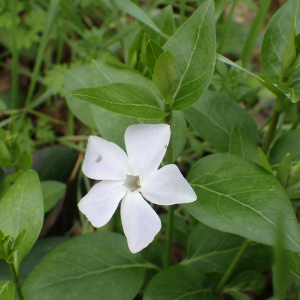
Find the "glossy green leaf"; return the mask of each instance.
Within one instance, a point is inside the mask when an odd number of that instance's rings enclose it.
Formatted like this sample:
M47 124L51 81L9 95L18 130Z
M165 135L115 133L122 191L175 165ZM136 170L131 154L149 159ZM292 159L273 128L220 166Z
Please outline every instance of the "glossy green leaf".
M258 165L244 158L227 154L214 154L205 157L197 162L191 169L187 177L188 180L196 192L198 198L196 202L184 205L185 209L197 219L207 225L216 229L240 235L250 240L269 245L276 245L276 233L278 228L276 216L279 212L283 219L282 229L286 248L292 251L299 252L300 248L300 233L298 224L295 218L295 213L288 197L284 189L274 176Z
M278 169L277 174L277 178L284 188L285 188L289 177L291 173L291 156L288 152L283 158L280 163Z
M282 61L289 39L291 31L293 18L295 18L295 29L296 35L299 31L300 25L296 20L299 18L300 12L299 0L290 0L276 12L268 24L265 32L261 50L261 60L263 72L267 75L271 82L294 103L300 100L300 85L299 80L300 70L299 68L300 64L298 60L295 70L286 83L284 84L280 81Z
M227 291L234 290L242 291L247 292L252 292L257 295L261 294L263 291L266 285L266 280L264 276L258 272L253 270L248 270L246 271L241 273L237 276L227 285L226 286L223 293L227 293Z
M153 73L154 68L157 60L159 57L164 51L155 41L151 40L149 40L146 47L146 63L148 68L151 73Z
M185 146L187 138L187 127L185 117L182 111L173 111L172 115L171 130L171 139L170 143L171 143L172 151L173 163L181 153Z
M172 101L174 110L182 110L187 108L194 104L206 90L212 78L216 57L215 19L214 18L214 1L210 0L205 0L193 14L174 34L163 47L166 50L170 50L175 58L176 66L174 89Z
M218 298L211 292L209 288L205 286L203 274L200 273L195 267L191 266L176 265L165 269L160 272L155 276L152 279L146 288L143 300L212 300L217 300Z
M50 180L51 181L45 181L41 182L42 191L43 195L44 203L44 212L46 213L50 211L57 203L60 200L64 193L66 189L66 184L62 183L58 181L54 181Z
M295 183L290 185L287 187L286 188L287 195L288 195L290 199L293 199L300 198L300 181L299 181Z
M108 85L96 88L81 89L73 91L70 96L72 96L96 105L115 113L126 116L131 117L145 119L159 119L165 117L169 113L164 113L159 106L154 95L147 89L131 84L117 83L113 83Z
M258 153L257 149L259 148L257 146L249 136L245 130L241 128L234 127L231 133L229 147L229 153L235 155L243 157L253 161L257 163L259 163Z
M162 34L161 30L160 30L147 14L140 8L134 3L129 0L113 0L116 5L120 8L127 13L131 15L143 23L147 25L159 33Z
M25 279L37 264L47 253L51 251L57 246L69 238L61 236L59 237L52 237L40 239L39 238L33 247L25 258L20 265L19 270L19 275L21 282ZM13 280L8 264L4 260L0 260L0 280Z
M241 128L246 131L250 138L256 143L258 140L258 132L257 125L251 116L240 106L232 100L221 94L210 91L208 91L200 98L201 99L190 108L184 111L186 118L193 128L199 133L200 137L207 141L215 148L222 151L227 152L229 146L231 133L234 127Z
M174 87L175 65L175 61L173 55L171 51L167 50L159 56L154 67L152 79L155 85L160 92L163 97L164 101L169 104L171 102L173 87Z
M25 228L27 232L19 248L15 253L15 259L17 263L21 262L27 254L34 244L38 237L42 227L44 214L42 192L38 176L36 172L31 170L22 175L10 188L0 201L0 228L6 235L10 235L16 238Z
M0 281L0 300L13 300L14 298L14 294L15 286L13 282L11 281Z
M273 174L273 172L268 159L263 151L258 147L258 151L259 165L261 165L261 166L272 174Z
M133 254L129 252L125 237L111 232L93 232L72 239L62 244L57 247L43 258L26 279L23 284L24 297L33 300L55 300L59 299L70 300L88 300L101 299L114 300L116 299L129 300L133 299L140 289L144 279L145 270L148 266L140 254Z
M286 133L279 138L274 144L271 149L269 157L270 163L273 168L277 168L279 165L284 156L288 153L290 153L291 157L291 162L293 166L300 162L300 150L299 146L300 134L300 130L294 130L287 133Z
M190 236L188 245L187 258L180 263L186 265L195 265L201 272L225 272L228 268L236 256L242 246L245 239L239 236L217 230L200 223L195 228ZM262 272L268 269L272 264L272 257L273 251L271 247L264 245L255 243L251 243L239 263L234 274L238 274L245 270L254 270Z

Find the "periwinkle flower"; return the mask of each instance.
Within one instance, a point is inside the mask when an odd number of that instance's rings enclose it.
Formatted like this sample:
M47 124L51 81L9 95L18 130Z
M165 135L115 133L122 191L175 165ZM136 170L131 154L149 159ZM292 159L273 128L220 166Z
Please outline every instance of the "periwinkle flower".
M78 205L81 211L95 227L102 227L111 219L121 200L121 216L124 233L127 238L129 248L132 253L137 253L150 244L161 228L160 218L146 200L159 205L172 205L180 203L188 203L196 200L197 196L189 184L182 175L175 164L166 165L158 170L160 164L165 154L170 138L170 126L165 124L143 124L129 126L125 133L125 142L127 154L116 144L95 136L90 136L88 142L87 149L83 165L83 173L89 178L102 181L93 186L86 196L82 199Z

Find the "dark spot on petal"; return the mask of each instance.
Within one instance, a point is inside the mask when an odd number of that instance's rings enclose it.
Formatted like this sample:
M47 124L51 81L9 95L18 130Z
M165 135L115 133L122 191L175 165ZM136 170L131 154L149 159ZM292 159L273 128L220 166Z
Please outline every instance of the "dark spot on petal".
M167 145L164 145L165 149L167 149Z
M102 157L103 156L99 155L96 160L96 164L97 163L101 162L102 158Z

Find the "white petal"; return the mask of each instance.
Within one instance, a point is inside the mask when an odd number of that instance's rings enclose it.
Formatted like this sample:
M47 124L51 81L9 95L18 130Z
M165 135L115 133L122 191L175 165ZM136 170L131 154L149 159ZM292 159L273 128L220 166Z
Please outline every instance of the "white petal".
M142 178L146 175L150 174L158 168L165 154L170 138L170 126L166 124L141 124L137 125L132 125L127 128L125 134L125 142L130 165L132 169L135 173L135 175L140 175Z
M126 178L126 174L130 174L131 171L129 165L128 158L125 152L117 145L115 143L109 142L99 137L95 136L90 136L88 141L87 150L85 156L82 169L84 174L88 177L93 179L100 180L122 180Z
M161 227L161 223L160 219L156 213L146 201L142 197L139 192L133 193L127 193L122 202L121 207L121 216L123 227L124 232L127 239L128 244L129 248L132 253L136 253L140 251L144 248L148 246L153 240L156 234L160 231Z
M142 193L143 197L153 203L161 205L171 205L181 203L189 203L194 201L198 198L190 185L182 175L180 171L176 165L171 164L163 167L145 178L141 181L141 185L140 192Z
M82 213L85 214L94 227L99 227L103 226L110 220L117 208L119 203L126 193L126 190L122 187L123 181L102 181L93 186L86 196L82 198L78 205L79 208Z

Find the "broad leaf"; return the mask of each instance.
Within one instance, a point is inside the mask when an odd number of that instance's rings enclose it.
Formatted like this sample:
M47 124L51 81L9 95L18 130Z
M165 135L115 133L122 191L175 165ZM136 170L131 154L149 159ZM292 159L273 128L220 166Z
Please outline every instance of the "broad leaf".
M195 266L202 272L225 272L229 267L244 243L245 239L239 236L213 229L201 223L199 223L195 228L189 238L187 257L181 264L187 265L191 264ZM239 263L234 274L237 274L245 270L254 270L262 272L268 269L272 264L272 258L273 250L271 247L264 245L255 243L251 243Z
M269 156L270 163L273 168L277 168L283 158L287 153L291 153L291 161L292 165L295 165L300 162L300 150L299 146L300 136L300 130L294 130L287 133L286 133L277 140L276 141L272 147Z
M154 95L148 90L137 85L120 83L113 83L101 87L75 90L70 94L72 96L96 105L115 113L126 116L144 119L159 119L165 117L169 113L164 113L159 106Z
M14 299L14 295L15 285L12 281L0 281L0 300L12 300Z
M198 198L196 202L190 204L184 205L187 211L200 221L207 225L216 229L240 235L246 238L257 242L274 246L276 243L276 231L281 228L286 247L288 249L295 252L299 252L300 248L300 232L293 208L287 195L281 185L274 176L264 169L256 164L244 158L227 154L214 154L205 157L197 162L191 169L187 178L196 192ZM283 224L279 227L276 220L277 213L281 215L283 219Z
M195 267L191 266L176 265L163 270L156 275L150 282L147 287L144 295L143 300L175 300L179 299L184 300L215 300L219 299L204 285L204 277Z
M66 189L66 184L56 181L51 180L49 181L45 181L41 182L42 191L43 195L44 203L44 212L46 213L50 211L57 203L60 200L64 193Z
M129 252L126 240L123 236L110 232L95 232L74 238L62 244L57 247L43 258L26 279L23 284L24 297L33 300L55 300L59 299L70 300L84 300L105 299L110 300L120 299L129 300L133 299L141 287L147 265L140 254L133 254Z
M21 283L29 274L38 263L47 253L51 251L60 244L69 238L61 236L59 237L52 237L40 239L39 238L33 247L25 258L20 265L19 270L19 274ZM0 280L13 280L8 264L4 260L0 260Z
M176 65L174 91L172 101L174 110L183 110L194 104L206 90L212 78L216 57L216 43L215 30L214 7L214 1L210 0L205 0L193 14L175 33L167 42L163 48L171 51L175 59Z
M190 108L184 111L186 118L191 125L199 134L203 139L207 141L215 148L222 151L227 152L229 145L231 133L234 127L242 128L256 144L258 140L258 132L257 125L251 116L240 106L232 100L221 94L210 91L208 91L201 97L199 101Z
M153 73L154 68L157 60L159 57L164 51L155 41L151 40L149 40L146 47L146 63L148 68L151 73Z
M44 214L42 193L39 179L37 173L31 170L22 175L9 189L0 201L0 229L7 235L11 235L15 238L26 228L26 235L19 248L14 254L16 263L20 263L24 258L32 247L37 239L41 230L43 223Z
M228 152L231 154L243 157L253 161L257 163L259 163L258 151L258 147L248 135L246 131L241 128L234 127L231 133L230 139L229 150Z
M300 0L290 0L274 14L267 27L265 32L261 50L261 59L263 71L268 77L273 84L293 102L296 102L300 100L300 85L299 80L300 72L299 70L300 62L297 63L296 68L291 77L284 85L280 80L282 63L282 59L284 55L291 31L293 19L295 17L295 30L296 34L299 33L300 27L300 23L296 22L300 14Z

